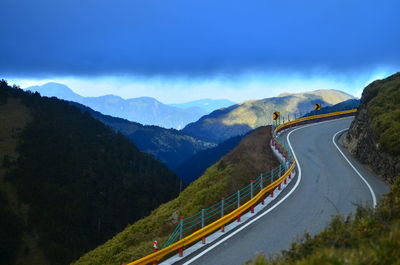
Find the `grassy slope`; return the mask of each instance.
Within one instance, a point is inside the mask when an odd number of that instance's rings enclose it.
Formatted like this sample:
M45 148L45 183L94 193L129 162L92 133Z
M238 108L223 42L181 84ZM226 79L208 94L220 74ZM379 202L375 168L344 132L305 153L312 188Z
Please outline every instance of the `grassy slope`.
M264 172L278 165L278 161L274 157L270 149L266 147L270 137L270 127L258 129L242 140L238 146L218 162L209 168L203 175L184 190L177 199L164 204L154 211L147 217L137 222L130 226L103 245L88 253L73 264L76 265L93 265L97 264L102 265L127 263L152 252L152 240L158 240L160 246L162 246L170 232L175 228L179 216L189 216L204 208L209 206L216 202L222 197L230 194L248 182L250 178L258 176L259 172Z
M396 176L396 181L392 185L390 193L381 200L375 211L363 208L359 208L356 214L345 219L339 216L334 217L328 227L318 235L314 237L306 234L301 242L293 243L291 249L267 260L262 255L247 264L266 265L301 265L308 264L312 265L329 264L361 264L365 265L372 264L400 264L400 176ZM364 89L362 100L368 102L368 111L372 121L373 130L379 138L380 143L384 150L396 155L400 154L400 73L383 80L375 81Z
M367 86L363 93L363 97L366 102L368 102L368 112L372 121L372 127L378 138L379 143L383 150L394 155L400 155L400 73L398 73L386 79L376 81Z

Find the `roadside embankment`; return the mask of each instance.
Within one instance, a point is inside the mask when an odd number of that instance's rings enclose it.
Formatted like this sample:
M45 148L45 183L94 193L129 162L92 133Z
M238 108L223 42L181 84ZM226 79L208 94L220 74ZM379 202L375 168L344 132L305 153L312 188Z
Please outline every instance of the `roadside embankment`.
M350 152L363 163L371 167L374 172L385 179L388 183L393 183L395 178L400 174L400 72L383 80L378 80L372 83L365 88L363 93L359 110L350 128L344 143Z

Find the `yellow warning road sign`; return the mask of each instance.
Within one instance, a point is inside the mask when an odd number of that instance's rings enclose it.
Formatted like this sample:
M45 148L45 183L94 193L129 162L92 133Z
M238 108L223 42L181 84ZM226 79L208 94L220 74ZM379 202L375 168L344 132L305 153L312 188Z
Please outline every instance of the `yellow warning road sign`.
M280 112L274 112L273 115L273 120L280 120Z
M314 104L314 110L320 110L321 108L321 104L317 103L318 104Z

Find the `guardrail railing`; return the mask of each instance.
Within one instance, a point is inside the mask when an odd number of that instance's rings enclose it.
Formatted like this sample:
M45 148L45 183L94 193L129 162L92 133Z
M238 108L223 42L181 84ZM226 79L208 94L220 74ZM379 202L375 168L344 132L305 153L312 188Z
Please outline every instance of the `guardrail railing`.
M283 130L290 127L302 125L307 123L346 116L355 114L358 110L351 110L318 115L301 118L281 124L274 129L271 145L275 147L284 158L284 162L274 169L269 172L263 173L249 184L231 195L189 217L181 218L175 229L160 250L128 264L129 265L143 265L151 263L155 264L171 253L178 251L181 256L184 248L200 240L205 244L205 237L210 234L219 229L223 230L226 225L234 220L240 221L240 216L247 211L253 211L255 206L260 202L264 203L265 195L272 196L275 188L280 187L283 181L286 183L286 179L290 178L295 166L295 161L289 149L284 142L281 142L277 134Z

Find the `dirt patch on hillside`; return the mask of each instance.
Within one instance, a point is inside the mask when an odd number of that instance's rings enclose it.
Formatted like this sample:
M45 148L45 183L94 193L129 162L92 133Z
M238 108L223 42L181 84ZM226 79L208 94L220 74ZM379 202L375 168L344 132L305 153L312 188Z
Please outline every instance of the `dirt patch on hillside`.
M279 165L279 161L275 156L269 145L272 136L271 133L271 126L267 126L256 129L242 140L238 146L225 156L222 159L219 163L224 164L225 163L231 165L235 168L230 179L230 189L235 190L242 187L243 183L256 178L262 173L267 172Z

